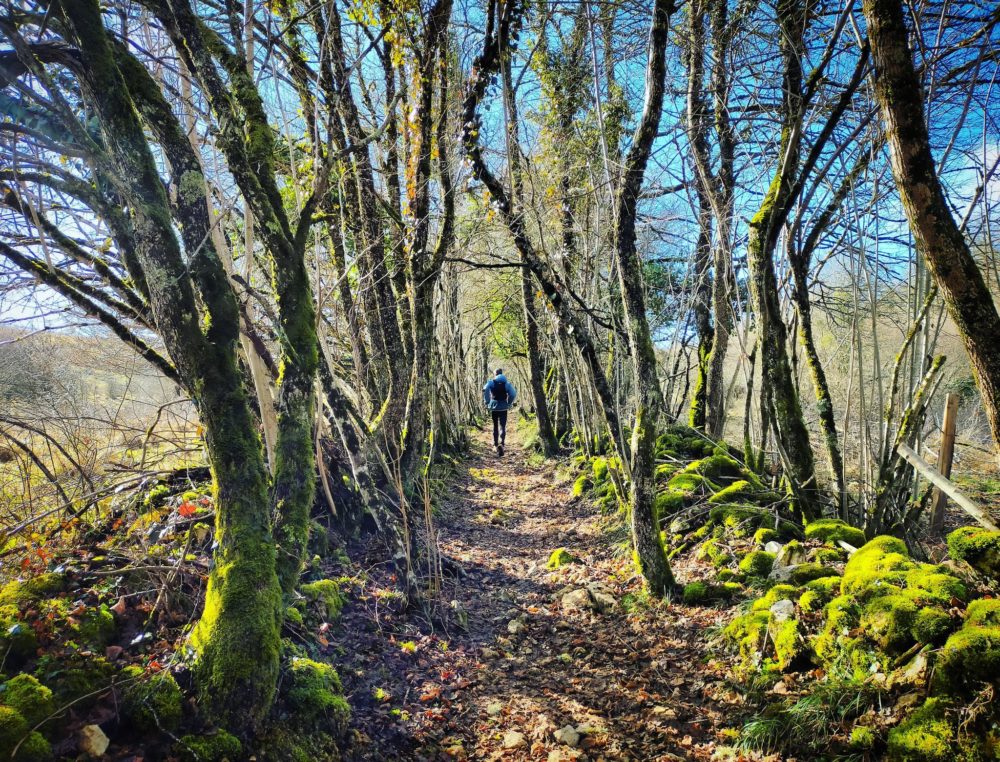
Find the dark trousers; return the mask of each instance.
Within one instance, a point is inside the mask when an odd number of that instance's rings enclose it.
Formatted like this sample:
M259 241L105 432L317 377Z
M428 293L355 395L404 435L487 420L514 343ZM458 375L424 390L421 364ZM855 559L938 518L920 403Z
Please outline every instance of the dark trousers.
M508 410L498 411L491 411L493 426L493 436L494 446L503 445L505 440Z

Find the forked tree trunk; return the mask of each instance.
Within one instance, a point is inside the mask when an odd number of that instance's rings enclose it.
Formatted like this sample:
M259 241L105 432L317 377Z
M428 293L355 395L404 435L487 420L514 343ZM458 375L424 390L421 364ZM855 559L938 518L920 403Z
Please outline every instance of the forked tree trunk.
M939 286L950 315L959 329L975 375L994 440L1000 453L1000 319L994 301L964 237L953 217L937 175L925 121L922 87L910 53L903 9L900 0L864 0L863 6L875 67L874 85L889 146L893 174L918 252L925 260Z

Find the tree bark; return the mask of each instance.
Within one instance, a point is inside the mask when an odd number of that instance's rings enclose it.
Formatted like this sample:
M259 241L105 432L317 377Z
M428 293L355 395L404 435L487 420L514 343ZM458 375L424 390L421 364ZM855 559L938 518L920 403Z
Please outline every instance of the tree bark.
M993 299L966 241L950 210L936 170L925 120L923 90L910 53L903 9L900 0L865 0L863 6L875 67L874 86L888 141L893 175L918 253L924 258L940 289L949 313L960 332L977 382L995 443L1000 456L1000 318Z

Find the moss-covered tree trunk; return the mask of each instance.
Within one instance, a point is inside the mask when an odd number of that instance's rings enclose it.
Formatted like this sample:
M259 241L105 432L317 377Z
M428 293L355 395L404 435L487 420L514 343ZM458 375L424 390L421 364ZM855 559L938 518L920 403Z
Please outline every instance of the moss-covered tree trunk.
M645 170L660 121L665 87L665 65L667 36L673 0L655 0L650 33L643 112L630 149L625 158L621 185L616 201L616 231L615 252L624 309L624 319L630 346L634 391L637 401L631 444L630 498L632 542L640 568L653 595L662 595L674 589L674 581L660 536L659 522L654 509L656 428L666 416L657 370L657 359L646 313L641 264L636 248L636 227L637 205Z
M135 257L142 270L156 324L203 421L216 492L216 550L208 584L205 609L190 639L197 653L196 674L204 711L238 732L254 727L270 708L277 682L282 608L266 496L267 475L263 452L236 360L240 315L225 272L207 234L187 263L181 252L170 215L170 205L124 78L116 64L96 1L65 3L60 9L79 46L81 84L98 119L116 170L112 178L132 212L136 243ZM192 170L177 183L191 203L185 224L208 231L201 171ZM197 287L207 318L203 326L193 287Z
M761 394L770 414L781 456L803 520L813 519L817 514L816 502L815 463L787 350L787 331L781 315L781 305L773 262L781 227L778 221L792 201L791 192L799 161L802 109L802 53L806 14L801 0L779 0L777 8L782 54L784 61L782 117L782 134L777 153L779 164L759 211L751 220L748 229L747 255L752 304L756 321L762 375Z
M951 317L959 329L973 369L993 436L1000 455L1000 319L994 301L964 237L953 217L937 175L925 121L923 90L910 53L903 9L900 0L865 0L863 5L875 68L874 86L889 145L893 175L919 253L926 261L940 289Z

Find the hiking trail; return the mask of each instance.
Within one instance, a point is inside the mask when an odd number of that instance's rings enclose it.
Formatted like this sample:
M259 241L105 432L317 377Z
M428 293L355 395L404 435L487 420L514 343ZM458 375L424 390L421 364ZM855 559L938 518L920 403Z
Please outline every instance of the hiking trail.
M353 711L354 736L344 755L351 760L640 760L709 759L721 730L739 720L741 698L726 685L724 668L711 660L708 635L726 617L723 610L647 601L631 562L595 507L586 500L573 500L569 483L557 479L557 462L527 457L511 415L506 455L498 459L485 430L472 433L470 450L449 482L436 520L442 554L460 564L465 572L458 579L446 578L442 597L467 618L467 630L434 628L418 611L403 612L394 602L385 566L369 566L361 590L345 605L339 638L344 653L337 662ZM580 560L550 571L546 565L551 552L563 547ZM674 569L684 581L683 564Z

